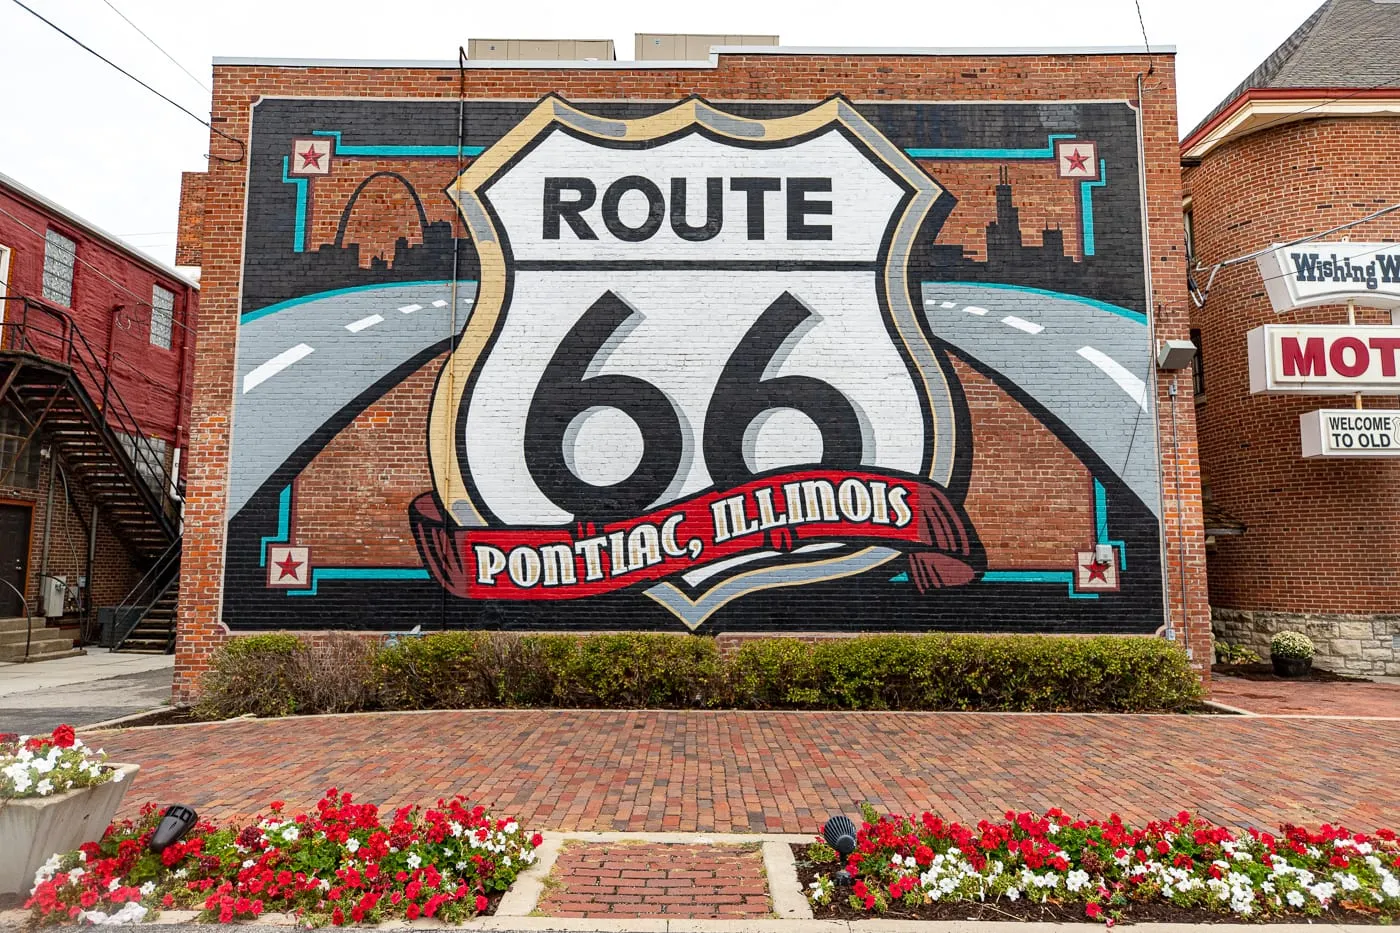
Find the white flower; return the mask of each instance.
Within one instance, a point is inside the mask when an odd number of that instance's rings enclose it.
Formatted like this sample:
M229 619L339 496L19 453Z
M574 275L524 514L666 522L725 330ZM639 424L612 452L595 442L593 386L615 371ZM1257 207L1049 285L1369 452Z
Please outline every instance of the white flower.
M354 838L351 838L347 841L346 846L347 850L352 854L358 851L360 844L358 840Z
M140 886L140 890L143 896L148 896L154 892L156 886L153 881L148 881Z
M416 853L410 853L407 859L407 862L410 868L415 870L419 868L421 864L421 857Z
M1357 891L1360 887L1360 883L1354 876L1339 872L1334 875L1343 891Z
M288 824L282 831L282 837L285 843L295 842L299 837L299 830L295 824ZM349 851L354 852L353 848Z
M1070 871L1066 878L1066 885L1069 891L1076 892L1088 885L1090 880L1088 873L1082 870Z
M1317 900L1325 906L1335 897L1336 887L1334 884L1327 882L1320 882L1311 886L1309 890Z
M518 822L512 821L507 823L503 830L505 834L510 835L515 833L519 830Z
M111 778L112 782L117 783L121 782L124 778L124 772L119 769L114 769Z
M1015 901L1019 899L1020 895L1020 891L1016 888L1012 887L1007 889L1005 893L1008 900Z
M1305 904L1305 899L1301 892L1295 890L1287 892L1286 897L1289 904L1296 908L1300 908Z
M36 787L37 793L41 796L46 796L52 793L54 788L51 780L45 778L38 783Z

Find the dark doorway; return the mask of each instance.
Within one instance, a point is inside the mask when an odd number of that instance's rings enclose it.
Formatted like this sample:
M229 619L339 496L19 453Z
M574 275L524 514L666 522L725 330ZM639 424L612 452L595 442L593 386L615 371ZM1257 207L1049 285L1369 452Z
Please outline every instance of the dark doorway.
M0 503L0 618L19 617L25 613L24 603L17 591L22 592L26 587L32 513L32 506Z

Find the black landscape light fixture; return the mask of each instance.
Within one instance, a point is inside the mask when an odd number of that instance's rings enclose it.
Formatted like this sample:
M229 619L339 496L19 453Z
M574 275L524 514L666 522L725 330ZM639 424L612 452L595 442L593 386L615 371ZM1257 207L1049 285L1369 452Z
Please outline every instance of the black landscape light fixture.
M159 854L171 845L177 842L193 828L197 821L197 812L190 807L176 804L167 808L156 830L153 834L148 845L150 851Z
M835 875L835 882L846 887L852 883L852 877L845 867L846 861L856 846L856 826L846 815L838 814L827 819L822 831L823 838L841 857L842 867Z

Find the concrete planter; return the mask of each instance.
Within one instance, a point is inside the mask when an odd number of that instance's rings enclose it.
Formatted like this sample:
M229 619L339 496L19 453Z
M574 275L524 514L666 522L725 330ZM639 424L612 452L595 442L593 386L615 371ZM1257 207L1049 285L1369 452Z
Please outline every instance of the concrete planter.
M123 772L123 779L43 798L19 798L0 802L0 894L28 894L33 886L35 873L53 854L73 851L82 843L100 840L140 768L135 764L112 764L108 766Z
M1289 678L1297 678L1307 676L1312 666L1312 658L1301 658L1283 657L1275 655L1271 657L1272 665L1277 676Z

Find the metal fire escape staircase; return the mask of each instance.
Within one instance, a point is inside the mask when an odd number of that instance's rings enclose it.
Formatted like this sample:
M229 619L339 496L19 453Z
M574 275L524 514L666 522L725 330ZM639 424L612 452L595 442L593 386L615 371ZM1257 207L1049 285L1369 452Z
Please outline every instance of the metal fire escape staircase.
M24 442L50 444L71 477L75 478L146 574L117 610L112 649L173 652L175 633L174 605L179 575L181 498L162 454L140 429L139 424L112 384L111 374L69 315L27 298L4 298L5 314L0 330L0 404L10 403L29 430ZM0 483L7 479L15 464L0 461Z

